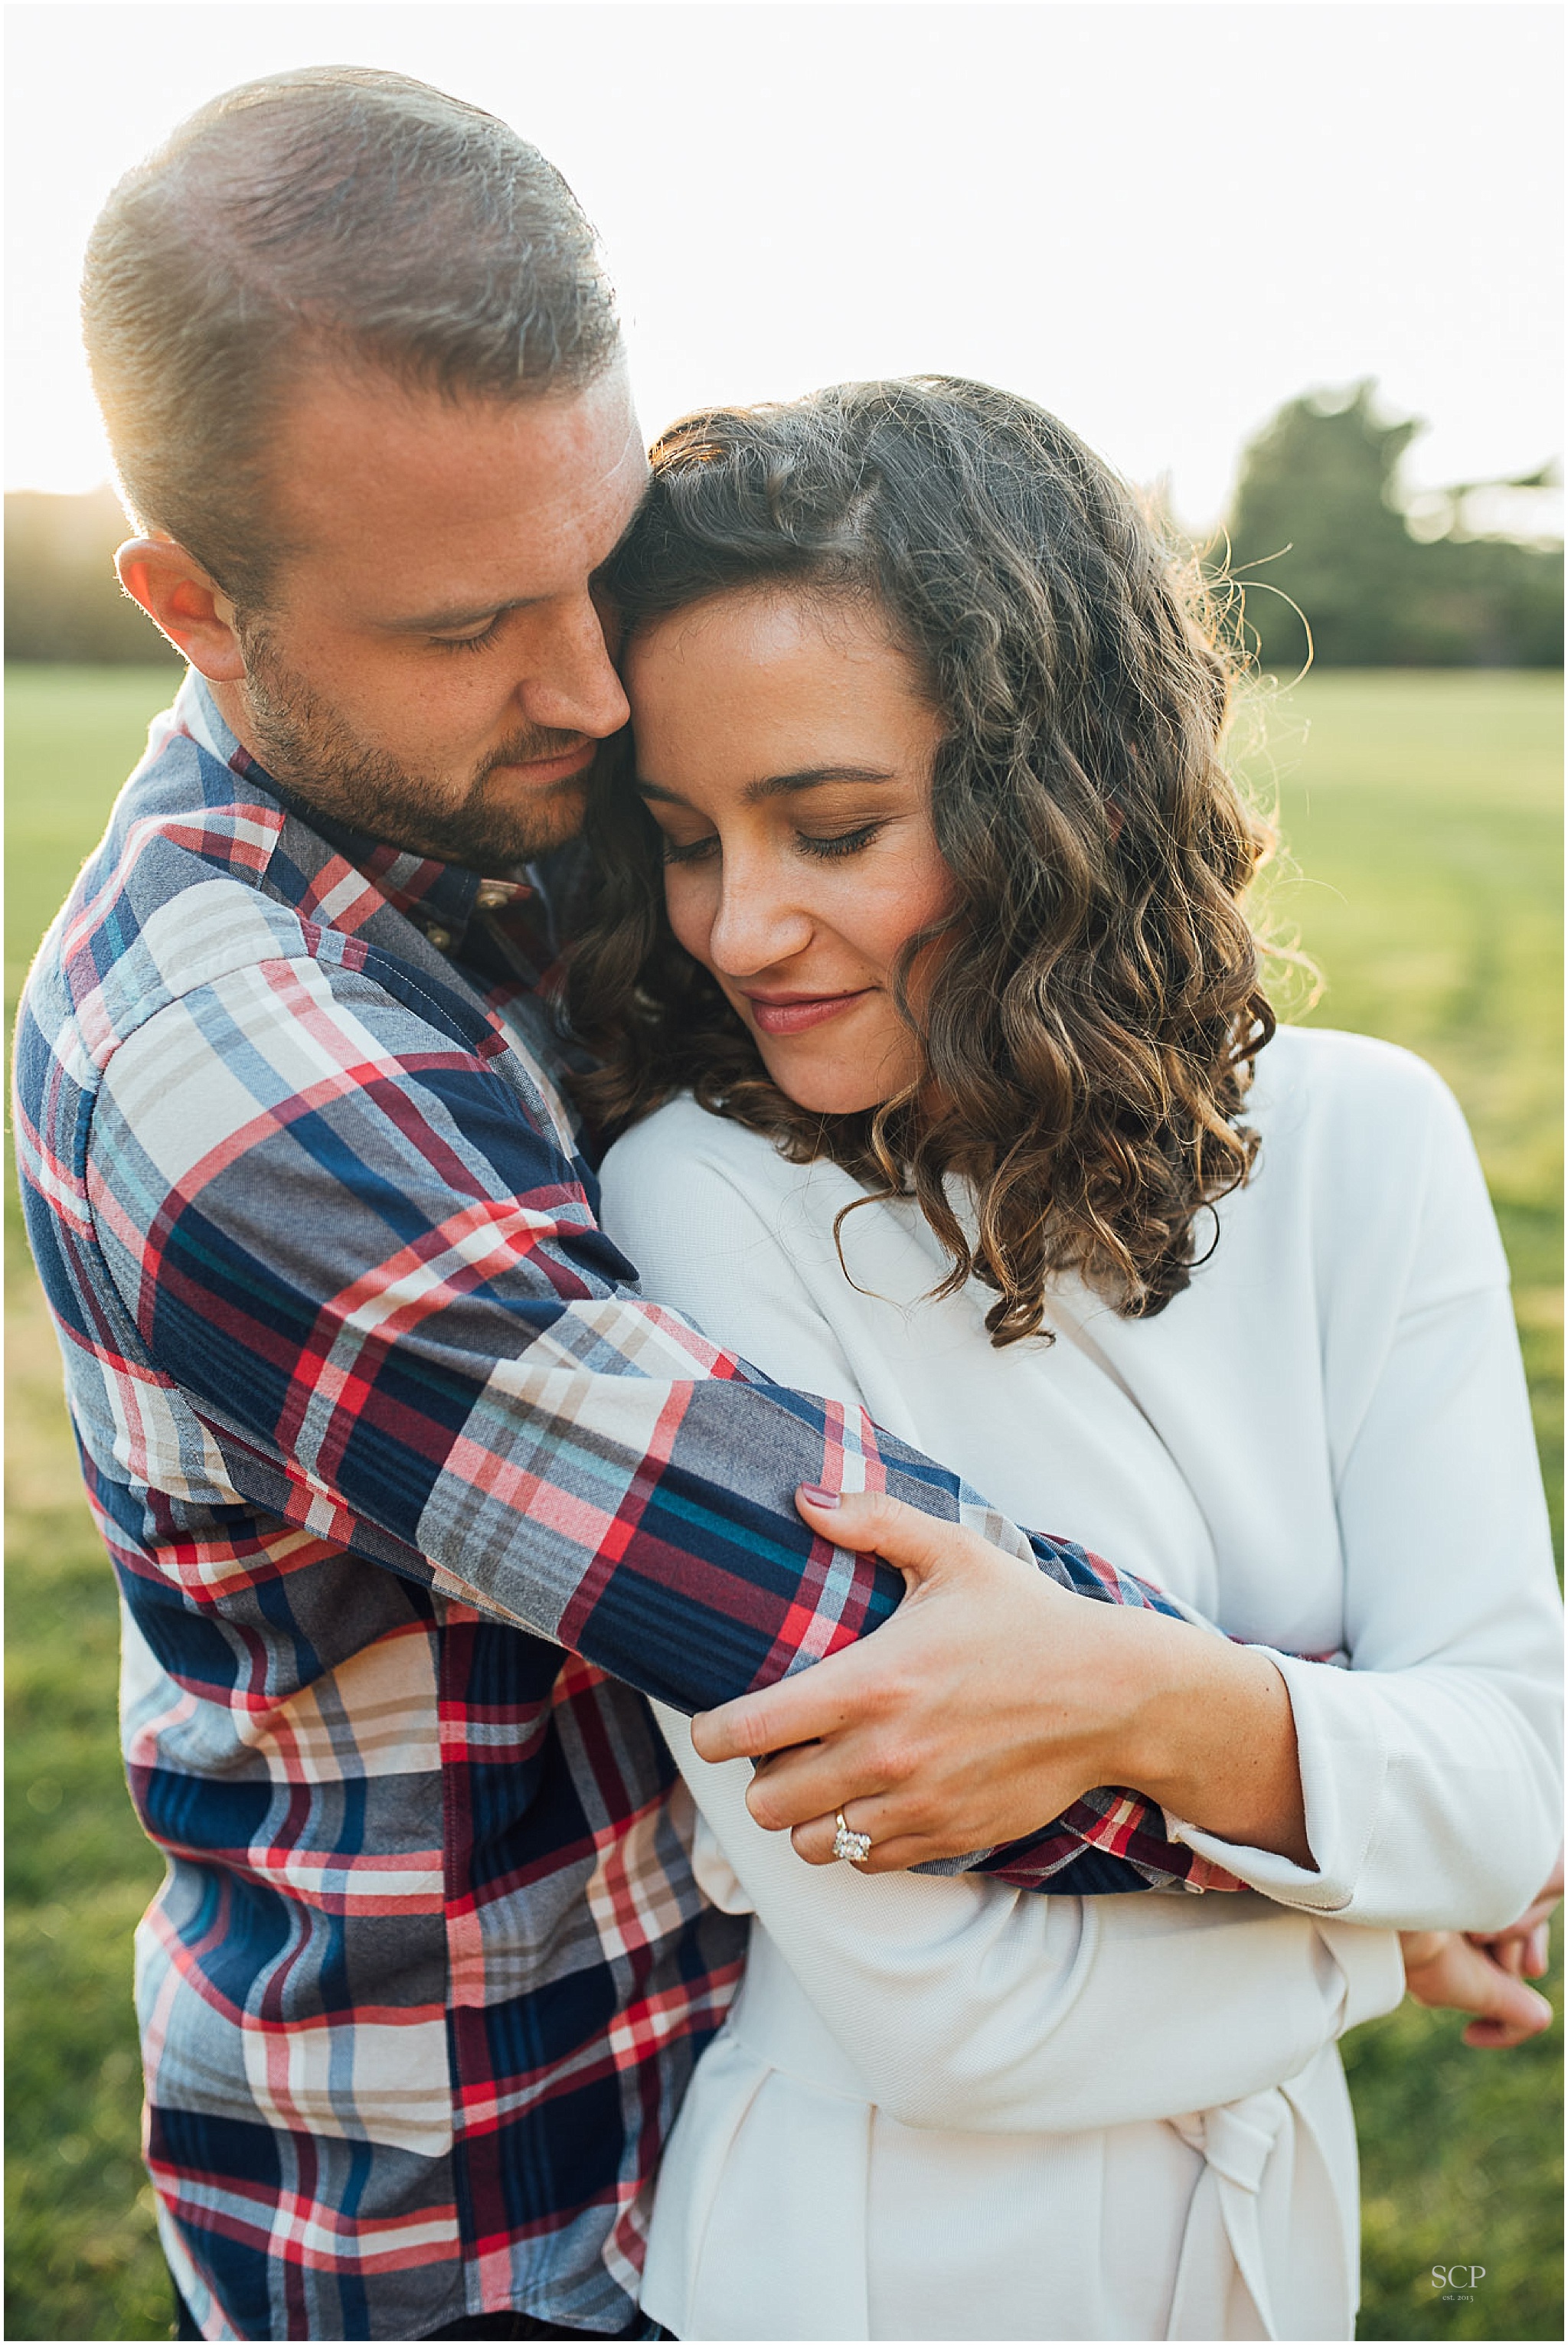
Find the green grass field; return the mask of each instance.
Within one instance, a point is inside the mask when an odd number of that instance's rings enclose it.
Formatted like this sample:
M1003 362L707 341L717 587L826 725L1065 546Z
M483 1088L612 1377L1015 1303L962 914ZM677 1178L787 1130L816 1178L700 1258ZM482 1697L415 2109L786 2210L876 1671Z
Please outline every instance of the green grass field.
M1555 1510L1561 1504L1559 678L1451 674L1317 676L1268 710L1267 743L1248 761L1259 796L1277 806L1288 851L1268 886L1275 929L1297 931L1327 979L1321 1000L1291 1013L1391 1037L1428 1056L1456 1087L1474 1126L1510 1250L1537 1421ZM169 2300L137 2157L138 2075L130 2004L130 1932L160 1870L136 1827L121 1783L115 1733L116 1609L109 1571L84 1511L59 1398L57 1361L25 1260L14 1193L6 1200L9 1477L8 2336L37 2340L167 2336ZM1457 2022L1409 2006L1353 2037L1347 2056L1363 2144L1366 2293L1359 2334L1379 2339L1562 2337L1559 2033L1508 2055L1467 2052ZM158 670L11 670L7 711L6 993L12 1001L39 935L91 844L168 683ZM1432 2266L1485 2266L1468 2300L1444 2302Z

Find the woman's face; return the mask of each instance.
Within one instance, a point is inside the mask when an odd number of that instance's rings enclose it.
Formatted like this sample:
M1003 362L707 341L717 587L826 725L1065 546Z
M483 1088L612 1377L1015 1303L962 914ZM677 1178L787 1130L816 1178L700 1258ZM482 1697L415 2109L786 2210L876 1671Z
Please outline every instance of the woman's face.
M878 613L853 602L821 603L774 590L728 593L636 628L625 658L640 790L665 838L667 908L677 939L712 973L754 1036L772 1081L803 1108L833 1114L861 1111L889 1098L916 1073L919 1050L892 998L892 971L905 940L952 908L954 883L939 853L932 818L932 771L943 726Z

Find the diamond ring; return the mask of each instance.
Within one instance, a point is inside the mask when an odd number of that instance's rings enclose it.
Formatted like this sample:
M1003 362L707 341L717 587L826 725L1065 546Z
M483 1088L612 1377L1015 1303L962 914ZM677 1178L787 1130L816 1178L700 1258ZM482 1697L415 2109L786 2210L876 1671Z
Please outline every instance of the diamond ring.
M871 1835L850 1829L841 1810L835 1812L836 1832L831 1853L835 1859L854 1863L861 1863L869 1857L872 1844Z

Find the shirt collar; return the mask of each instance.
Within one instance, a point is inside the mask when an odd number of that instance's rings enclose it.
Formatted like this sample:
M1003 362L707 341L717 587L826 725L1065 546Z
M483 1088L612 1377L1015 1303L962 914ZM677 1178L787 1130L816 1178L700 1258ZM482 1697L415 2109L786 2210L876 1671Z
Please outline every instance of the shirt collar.
M412 920L443 953L458 951L474 909L493 909L533 896L533 882L504 876L492 878L459 865L421 856L328 817L276 780L243 746L221 715L204 678L190 669L176 702L176 719L210 754L271 796L372 881L394 909Z

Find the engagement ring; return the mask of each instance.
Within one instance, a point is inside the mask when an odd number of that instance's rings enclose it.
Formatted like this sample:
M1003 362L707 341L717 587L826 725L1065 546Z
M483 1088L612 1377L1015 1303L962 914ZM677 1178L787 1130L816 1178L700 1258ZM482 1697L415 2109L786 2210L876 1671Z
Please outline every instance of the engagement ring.
M835 1813L836 1831L832 1850L833 1858L853 1863L863 1862L870 1855L872 1843L869 1834L854 1831L848 1826L842 1810Z

